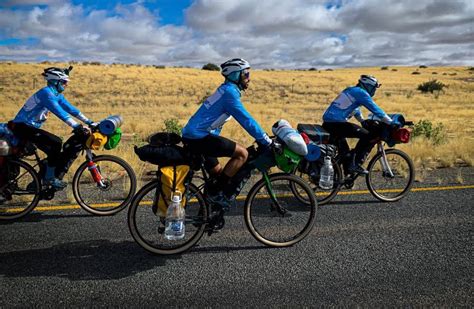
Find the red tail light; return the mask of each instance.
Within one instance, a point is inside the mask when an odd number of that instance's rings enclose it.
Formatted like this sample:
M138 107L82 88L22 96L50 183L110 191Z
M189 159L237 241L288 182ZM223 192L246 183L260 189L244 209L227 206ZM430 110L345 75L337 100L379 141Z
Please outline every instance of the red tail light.
M401 128L397 130L395 130L392 134L392 139L400 143L408 143L410 139L411 131L405 128Z

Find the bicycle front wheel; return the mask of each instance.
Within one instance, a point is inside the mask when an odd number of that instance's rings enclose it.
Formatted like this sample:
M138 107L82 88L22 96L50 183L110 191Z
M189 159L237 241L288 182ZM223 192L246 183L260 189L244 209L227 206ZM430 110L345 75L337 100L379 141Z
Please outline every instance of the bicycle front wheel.
M302 178L289 174L275 174L269 175L269 187L263 178L255 184L250 191L245 202L244 214L247 227L254 238L265 245L275 247L283 247L290 246L304 239L310 232L314 225L317 203L312 189ZM294 188L300 197L304 197L303 201L295 195Z
M82 164L75 173L73 180L73 193L76 200L83 209L95 215L111 215L117 213L126 207L131 201L136 190L136 177L134 172L130 165L123 160L117 157L108 155L95 156L93 160L96 165L103 179L103 183L99 184L94 180L91 174L88 170L87 161Z
M319 186L319 171L313 171L317 174L315 176L311 176L301 170L299 166L294 169L293 174L300 177L305 180L311 187L316 197L318 205L320 206L328 203L334 199L340 190L344 180L343 177L343 173L341 168L337 161L333 160L332 162L334 171L333 180L333 187L329 189L324 189ZM310 203L305 197L305 193L300 194L296 187L292 186L292 190L294 193L296 198L303 202ZM306 160L302 160L299 164L307 164Z
M131 203L128 214L128 226L134 240L142 247L146 250L154 254L163 255L168 255L182 253L190 248L199 241L204 232L208 215L208 208L201 193L195 185L191 184L189 185L185 194L186 201L185 206L185 235L183 239L179 240L167 240L164 236L164 232L165 214L159 212L155 213L153 205L157 205L160 182L158 179L147 184L136 194Z
M0 170L0 195L2 195L3 202L0 202L0 220L12 220L20 218L27 215L29 213L36 207L40 199L41 184L38 175L32 166L27 163L20 160L8 160Z
M413 184L415 173L415 169L412 161L406 153L397 149L390 149L385 150L386 158L386 163L381 153L376 154L374 158L369 162L368 169L369 173L366 177L367 186L372 195L381 201L390 202L398 201L399 200L408 194Z

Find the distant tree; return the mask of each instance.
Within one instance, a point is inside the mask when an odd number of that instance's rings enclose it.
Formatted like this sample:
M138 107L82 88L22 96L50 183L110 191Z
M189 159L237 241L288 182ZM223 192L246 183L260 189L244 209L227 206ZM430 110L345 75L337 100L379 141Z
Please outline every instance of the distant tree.
M317 68L312 67L307 71L317 71Z
M382 65L381 70L388 70L388 66L383 66Z
M419 68L427 68L427 66L425 65L420 65Z
M212 63L209 63L205 64L202 68L202 70L219 71L220 71L220 67Z

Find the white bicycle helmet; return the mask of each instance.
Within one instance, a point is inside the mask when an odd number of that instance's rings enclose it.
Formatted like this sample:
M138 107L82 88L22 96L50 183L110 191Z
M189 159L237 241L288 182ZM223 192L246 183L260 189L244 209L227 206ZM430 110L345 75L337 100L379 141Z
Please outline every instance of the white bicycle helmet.
M382 85L380 84L379 84L377 80L374 76L368 75L361 75L359 80L358 81L365 86L366 85L368 85L372 87L378 88Z
M360 86L364 88L369 94L372 98L373 97L376 91L376 89L380 87L382 85L380 84L379 84L377 80L374 76L368 75L361 75L359 80L358 81Z
M235 58L225 62L220 65L221 69L221 74L226 77L235 72L250 68L250 66L249 62L241 58Z
M67 69L62 69L55 67L46 68L42 74L47 81L64 81L68 82L69 80L69 73L72 69L72 65Z

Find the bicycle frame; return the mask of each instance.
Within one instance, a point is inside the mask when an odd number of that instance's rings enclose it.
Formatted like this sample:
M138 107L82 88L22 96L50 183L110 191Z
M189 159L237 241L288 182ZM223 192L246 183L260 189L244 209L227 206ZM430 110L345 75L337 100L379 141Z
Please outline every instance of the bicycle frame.
M108 186L104 183L104 179L102 176L100 172L100 168L93 162L94 154L91 149L87 148L84 145L82 150L86 152L85 156L87 163L88 169L90 172L92 177L99 187L104 188ZM41 165L42 160L39 155L36 146L33 145L34 149L31 149L32 155L34 155L34 158L35 164L31 166L35 169ZM43 180L42 177L39 177L41 184ZM18 160L23 160L20 156ZM27 147L32 147L30 146L24 146Z
M259 167L254 164L256 158L250 159L252 160L247 160L241 168L242 169L250 167L252 171L258 169L262 173L262 177L265 182L265 186L274 204L276 209L281 216L285 215L288 211L278 202L277 197L273 190L268 174L267 170ZM198 189L203 193L203 189L209 181L210 177L204 166L203 160L202 159L200 169L203 176L197 178L200 178L205 182L199 186L198 185ZM245 178L237 185L241 188L243 188L247 182L249 178ZM190 183L194 177L194 171L191 170ZM237 197L241 191L239 190Z

